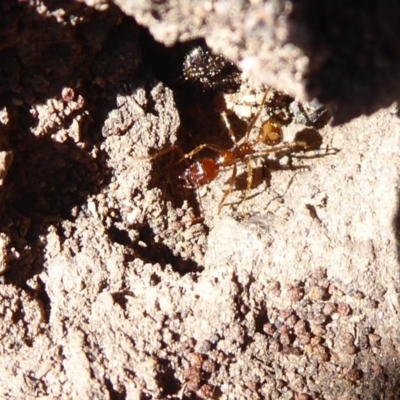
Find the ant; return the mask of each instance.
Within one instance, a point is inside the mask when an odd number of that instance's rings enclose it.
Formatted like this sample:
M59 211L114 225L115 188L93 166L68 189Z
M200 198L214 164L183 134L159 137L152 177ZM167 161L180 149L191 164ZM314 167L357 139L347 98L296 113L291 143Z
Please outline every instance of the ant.
M216 179L222 169L228 167L232 167L232 173L229 181L229 185L218 205L218 214L219 214L225 201L233 189L237 175L237 164L240 162L245 162L247 166L247 182L245 194L241 204L245 202L247 198L253 182L253 159L273 153L279 153L286 150L298 151L307 150L308 144L304 141L295 141L291 143L277 145L283 140L282 128L278 120L271 118L261 126L258 136L254 139L250 139L250 134L261 114L270 90L269 88L264 95L259 109L252 119L248 126L244 137L240 141L236 141L235 135L227 117L226 111L222 111L221 115L227 128L232 141L234 145L229 149L225 149L213 144L205 143L198 146L193 150L185 155L179 146L174 146L156 155L157 157L168 152L176 150L182 154L177 164L185 161L189 164L182 174L188 188L198 190L200 186L210 183ZM190 162L194 156L205 149L211 150L219 155L216 159L208 157L201 158L191 163ZM272 147L259 149L260 145L267 145Z
M250 134L260 116L270 90L267 90L264 95L259 109L248 126L243 140L237 142L233 131L227 118L226 111L221 114L228 129L229 134L233 142L233 147L227 150L215 145L206 143L198 146L193 150L187 154L185 154L181 160L190 160L195 155L205 149L209 149L219 154L218 159L208 158L208 157L197 160L185 169L183 176L189 188L196 189L213 181L218 175L221 169L227 167L232 167L232 172L229 182L229 187L225 192L218 206L218 214L219 214L226 199L232 191L237 177L237 166L238 162L246 162L247 168L247 182L245 194L241 203L245 202L247 198L253 182L253 159L273 153L278 153L285 150L306 150L308 146L307 142L297 141L288 144L276 145L283 140L282 129L280 123L275 119L271 118L262 125L256 139L250 139ZM273 147L265 148L260 150L258 145L267 145Z

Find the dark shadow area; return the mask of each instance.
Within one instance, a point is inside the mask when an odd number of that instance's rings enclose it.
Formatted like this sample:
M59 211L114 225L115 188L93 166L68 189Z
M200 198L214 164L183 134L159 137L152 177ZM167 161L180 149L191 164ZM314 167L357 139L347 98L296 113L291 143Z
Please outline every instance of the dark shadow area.
M35 290L34 296L41 302L42 308L42 316L43 318L45 323L49 323L51 311L51 302L50 298L47 293L45 283L39 278L37 281L37 286Z
M140 40L146 50L143 54L144 63L150 65L157 79L161 80L169 87L175 91L186 90L198 94L223 92L228 93L235 92L240 88L241 80L240 72L237 66L221 55L212 53L211 49L207 46L205 40L201 38L177 44L169 48L160 43L156 42L148 31L144 30L140 32Z
M59 229L59 222L65 219L74 220L89 194L98 193L109 181L111 172L107 168L107 155L98 148L103 139L102 128L110 111L116 107L116 94L133 90L142 83L138 77L141 61L141 50L138 43L139 27L133 19L126 16L111 3L107 12L100 12L82 3L51 0L44 1L49 10L64 9L65 22L39 13L31 2L6 1L0 4L0 107L6 106L10 118L7 125L0 125L1 138L12 150L14 158L1 192L1 212L0 231L6 233L10 239L9 249L18 257L11 258L3 282L14 284L30 292L42 301L46 316L49 312L48 297L44 285L34 291L25 283L42 270L44 261L44 245L41 239L51 224ZM84 99L84 107L80 112L87 112L86 125L80 125L81 136L79 145L69 139L62 143L55 142L50 136L58 131L69 127L77 115L73 112L54 125L51 131L37 137L30 132L38 123L31 111L33 106L44 103L51 98L62 98L63 88L70 88ZM75 15L80 15L75 23L71 23ZM91 154L94 148L96 155L95 159ZM147 73L142 71L140 76L144 77ZM58 117L56 109L53 116Z
M135 228L139 233L137 240L132 240L129 235L129 232L114 226L107 230L107 234L111 241L118 243L132 250L134 255L145 262L152 263L158 263L163 269L169 264L174 271L182 275L195 272L201 272L202 268L197 263L190 259L185 259L180 256L175 254L169 247L164 244L155 241L155 234L149 225L146 224ZM159 283L157 276L153 276L152 279L155 285Z
M38 138L29 134L20 134L15 131L10 142L15 154L13 163L7 176L2 194L2 204L3 210L1 222L2 231L8 233L12 241L11 245L20 255L18 259L10 261L10 267L5 274L5 283L13 283L26 289L25 282L33 276L41 271L43 264L43 246L39 236L46 234L48 226L64 219L74 219L89 194L97 193L110 177L106 169L100 153L98 159L93 159L86 150L82 150L72 143L58 143L47 137Z
M170 360L162 358L158 358L158 366L155 379L156 379L160 388L163 388L162 396L167 396L177 394L181 386L180 381L175 377L176 371L174 364Z
M119 305L125 312L127 308L126 306L128 302L128 298L130 297L134 297L134 295L132 292L128 291L122 291L120 292L116 292L112 294L113 299L115 303Z
M55 96L59 96L63 87L81 88L87 83L92 83L95 78L91 70L92 64L96 56L102 52L103 45L109 34L115 27L122 14L117 8L111 5L107 13L102 13L81 3L52 0L44 1L49 10L62 8L66 11L65 18L67 23L62 23L53 17L45 17L39 14L31 3L7 0L1 3L0 32L1 43L0 50L0 65L2 72L0 80L0 104L10 98L15 102L31 104L44 101ZM75 24L69 23L69 17L78 14L82 17Z
M342 124L362 114L370 114L398 100L400 91L400 43L398 39L400 35L400 3L395 0L381 1L377 0L344 2L332 0L324 1L306 0L293 2L293 9L289 41L302 48L310 60L306 78L306 87L310 96L318 98L322 103L333 103L337 108L334 115L334 124Z
M400 266L400 193L398 193L397 196L398 198L397 203L397 207L395 215L394 215L392 223L395 234L395 236L397 247L397 259Z
M127 398L127 394L125 389L123 386L121 390L121 384L119 390L115 389L112 383L109 379L106 378L104 382L108 392L110 400L124 400Z
M146 225L139 229L139 239L134 245L134 250L144 262L159 263L163 269L168 264L172 266L172 269L182 275L193 272L201 272L202 268L197 263L190 259L183 259L180 255L175 255L169 247L161 243L157 243L154 239L155 235L150 226Z
M143 30L139 33L143 48L147 49L143 54L143 62L150 66L156 77L173 90L176 104L179 114L181 124L178 134L178 143L185 154L200 144L211 142L222 147L232 145L218 110L218 94L236 92L239 88L241 83L240 72L236 66L221 56L213 54L203 39L199 39L178 44L170 48L166 47L159 43L155 42L147 31ZM231 123L241 124L233 114ZM194 54L201 54L195 57Z
M323 142L323 138L321 134L316 130L311 128L306 128L297 132L294 138L295 143L296 142L301 142L306 144L307 148L307 150L316 150L320 149Z

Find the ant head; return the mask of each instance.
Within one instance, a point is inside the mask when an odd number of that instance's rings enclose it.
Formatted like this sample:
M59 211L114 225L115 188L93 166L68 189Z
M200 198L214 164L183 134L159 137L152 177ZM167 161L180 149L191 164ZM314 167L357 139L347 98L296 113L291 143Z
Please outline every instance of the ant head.
M182 176L186 183L186 187L194 189L211 182L215 179L219 171L219 167L215 160L211 158L205 158L195 162L195 163L186 168Z

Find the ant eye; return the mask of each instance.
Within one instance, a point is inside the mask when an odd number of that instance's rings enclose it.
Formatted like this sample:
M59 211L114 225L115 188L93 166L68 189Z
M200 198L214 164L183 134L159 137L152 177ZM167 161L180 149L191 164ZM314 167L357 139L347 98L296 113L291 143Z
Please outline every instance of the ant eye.
M274 119L270 119L264 123L260 129L259 133L259 137L260 141L267 145L275 145L283 141L283 135L281 126L278 121Z

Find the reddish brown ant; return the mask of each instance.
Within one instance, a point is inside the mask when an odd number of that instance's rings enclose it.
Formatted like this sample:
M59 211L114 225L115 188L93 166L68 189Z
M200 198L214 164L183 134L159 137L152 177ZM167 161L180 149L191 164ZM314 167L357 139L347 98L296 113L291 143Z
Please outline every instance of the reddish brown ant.
M196 190L201 186L210 183L215 180L222 168L229 167L233 167L232 172L229 182L229 187L225 192L218 206L218 212L219 214L226 199L233 189L237 175L237 166L238 162L246 162L247 168L247 182L245 194L241 203L245 202L247 198L253 182L253 159L273 153L279 153L286 150L305 150L309 147L306 142L300 141L278 145L283 139L281 124L273 118L262 124L256 139L250 139L250 135L257 121L261 114L270 90L267 90L263 97L260 107L248 126L244 138L237 142L233 131L227 117L226 111L222 111L221 115L228 129L229 134L233 142L233 147L227 150L213 144L205 143L198 146L193 150L187 154L183 154L182 149L178 145L157 154L156 157L171 151L178 151L183 155L177 163L188 162L188 166L184 171L182 175L186 182L186 186ZM218 153L219 157L215 159L210 157L200 158L191 164L190 161L196 154L200 153L204 148ZM260 149L260 145L267 145L272 147Z

